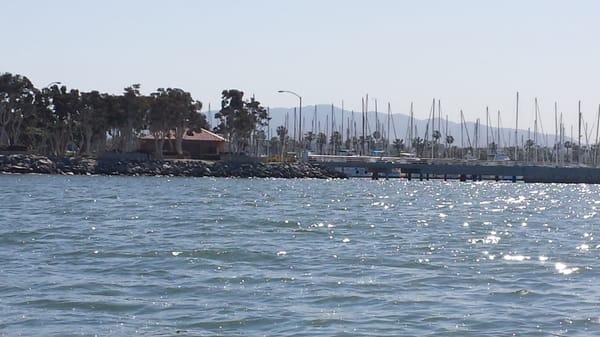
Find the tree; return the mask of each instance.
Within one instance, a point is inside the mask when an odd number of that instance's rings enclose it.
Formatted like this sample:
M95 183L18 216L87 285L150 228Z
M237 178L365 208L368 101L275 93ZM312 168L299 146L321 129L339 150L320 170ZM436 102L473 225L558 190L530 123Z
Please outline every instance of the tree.
M331 152L331 154L334 155L336 154L338 149L340 149L340 148L342 144L341 135L338 131L334 131L330 138Z
M33 85L28 78L20 75L13 75L9 73L0 74L0 145L19 145L24 129L24 122L29 118L33 116L35 112L35 103L37 90Z
M56 85L49 88L43 93L47 95L48 111L45 122L49 132L49 144L51 154L58 156L64 156L66 152L67 147L70 143L77 142L75 131L77 127L76 122L81 110L81 99L79 91L75 89L68 90L66 86L57 87Z
M316 138L316 142L318 149L319 154L323 154L323 148L324 146L327 142L327 137L324 133L320 132L317 136Z
M170 131L172 127L170 112L171 107L169 95L169 89L158 88L157 91L151 94L152 100L151 98L149 113L148 115L149 129L155 140L155 156L158 160L163 158L163 151L165 139L169 136Z
M527 160L529 160L532 155L531 151L534 147L535 146L535 142L531 139L528 139L525 143L525 145L524 146L527 153Z
M280 142L278 137L272 137L269 141L269 152L272 154L281 152L280 151L279 146L280 148Z
M304 139L306 143L307 148L310 149L312 148L312 143L315 139L316 136L311 130L304 135Z
M149 102L148 97L140 95L140 84L134 84L125 88L123 95L119 96L120 109L115 110L119 115L117 118L117 127L119 131L119 138L117 141L117 146L121 152L130 152L135 148L136 142L140 132L145 128L145 122L149 106ZM182 89L166 89L178 91Z
M416 138L412 139L412 147L416 149L416 153L420 156L422 156L424 148L425 148L426 144L424 140L420 137L414 137Z
M279 142L281 145L281 156L283 156L286 146L288 138L288 131L286 127L282 125L282 126L277 127L276 132L279 138Z
M255 131L253 139L254 139L254 142L255 154L258 155L262 153L262 150L265 146L265 142L267 137L265 131L261 129L262 130L259 130Z
M435 143L438 143L438 141L441 137L441 132L437 130L434 130L432 136L434 140Z
M183 137L186 132L199 132L203 128L209 127L205 115L200 112L202 108L202 102L194 100L189 92L186 92L181 89L173 89L171 92L171 98L170 102L171 106L173 126L175 137L175 147L177 155L183 155L183 149L182 147Z
M106 140L106 131L108 127L107 115L108 113L109 107L108 103L109 95L105 94L101 94L97 91L86 92L81 94L81 107L79 110L79 115L76 123L80 141L79 144L79 151L83 154L89 154L93 152L94 147L92 144L94 139Z
M260 102L253 97L249 100L244 100L242 91L234 89L222 91L221 110L214 115L220 121L219 125L215 128L216 131L226 135L229 140L232 151L237 153L245 151L248 145L251 134L259 127L266 126L269 119L266 109L260 105Z
M395 139L393 143L393 146L396 151L397 155L401 155L400 154L404 149L404 140L402 139Z
M564 144L564 146L566 150L566 157L569 158L569 149L573 147L573 143L570 141L566 141Z
M164 141L174 135L175 143L175 152L179 155L183 154L182 144L184 136L186 132L200 131L201 128L207 127L208 123L204 114L200 113L202 104L192 98L190 93L178 88L159 88L156 92L152 94L149 106L149 112L147 118L150 130L155 139L156 158L163 158Z
M447 135L446 138L446 143L449 148L450 152L450 156L452 156L452 152L453 150L452 145L454 141L454 137L450 135Z

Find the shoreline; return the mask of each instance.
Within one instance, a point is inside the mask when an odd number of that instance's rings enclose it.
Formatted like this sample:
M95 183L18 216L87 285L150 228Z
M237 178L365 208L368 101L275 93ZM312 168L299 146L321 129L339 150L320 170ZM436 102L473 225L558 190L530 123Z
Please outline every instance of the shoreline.
M85 175L136 176L162 176L185 177L226 177L249 178L315 178L320 179L347 178L344 174L325 167L304 162L288 163L264 163L260 162L248 163L240 163L229 161L221 161L209 162L197 160L127 160L97 159L82 157L74 157L54 158L32 154L0 154L0 173L26 174Z

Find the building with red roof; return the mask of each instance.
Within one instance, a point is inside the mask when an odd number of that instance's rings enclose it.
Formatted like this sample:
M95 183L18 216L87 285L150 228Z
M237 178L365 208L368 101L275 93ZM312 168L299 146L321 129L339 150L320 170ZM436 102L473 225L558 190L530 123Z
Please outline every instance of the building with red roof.
M184 134L182 143L183 157L193 159L219 159L220 155L227 152L227 140L223 137L210 131L202 128L200 132L196 132L189 130ZM139 138L139 151L150 154L155 154L155 140L154 136L150 134ZM164 157L176 157L177 155L175 148L175 136L173 132L165 138L163 150Z

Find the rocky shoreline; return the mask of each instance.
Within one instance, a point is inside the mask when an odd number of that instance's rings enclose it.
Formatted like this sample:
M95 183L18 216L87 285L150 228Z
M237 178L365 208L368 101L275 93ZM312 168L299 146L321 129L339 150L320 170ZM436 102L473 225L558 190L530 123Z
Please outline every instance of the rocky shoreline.
M192 160L134 161L106 160L98 160L91 158L77 157L53 158L30 154L14 154L4 155L0 154L0 173L29 173L75 175L115 175L138 176L158 176L207 177L240 177L247 178L251 177L266 178L347 178L344 174L321 166L303 162L293 163L242 163L219 161L211 162Z

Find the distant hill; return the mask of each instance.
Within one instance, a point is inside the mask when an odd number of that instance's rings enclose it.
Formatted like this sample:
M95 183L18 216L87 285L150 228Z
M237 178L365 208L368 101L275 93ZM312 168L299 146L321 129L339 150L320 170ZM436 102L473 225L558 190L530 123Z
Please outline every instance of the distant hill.
M313 130L313 119L314 121L314 131L318 133L320 125L320 132L331 134L331 105L320 104L316 106L316 120L315 116L315 106L302 106L302 113L304 122L302 128L304 133ZM408 139L410 119L409 113L392 112L391 116L390 131L391 139ZM289 135L293 138L294 120L294 108L270 108L271 119L270 124L271 136L276 135L275 131L278 126L285 124L286 114L288 118ZM446 134L454 136L454 145L461 146L461 123L449 120L446 127L446 121L436 119L434 130L438 130L438 124L443 139ZM387 131L387 113L379 112L369 111L367 115L367 134L372 134L376 131L377 119L380 125L380 131L385 135ZM491 116L492 122L489 128L485 125L485 120L480 121L479 132L479 146L485 147L487 134L492 142L497 139L497 134L496 116ZM506 147L514 144L514 128L504 127L501 123L500 132L501 147ZM475 121L467 121L462 133L464 146L468 146L469 140L474 146L475 138ZM413 137L418 136L424 138L425 131L428 127L428 120L414 118L413 123L417 132ZM554 142L554 132L553 127L551 131L546 129L544 135L538 134L539 144L551 146ZM333 110L334 127L336 131L341 131L342 123L342 109L334 105ZM352 111L343 110L344 138L346 138L348 130L348 121L353 125L350 137L354 135L354 125L352 121ZM354 111L354 120L356 127L356 133L359 138L362 134L362 116L360 111ZM534 139L533 131L523 130L518 131L519 146L530 137ZM429 126L429 138L431 138L431 126ZM299 118L297 110L297 119ZM214 116L214 112L210 113Z

